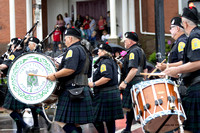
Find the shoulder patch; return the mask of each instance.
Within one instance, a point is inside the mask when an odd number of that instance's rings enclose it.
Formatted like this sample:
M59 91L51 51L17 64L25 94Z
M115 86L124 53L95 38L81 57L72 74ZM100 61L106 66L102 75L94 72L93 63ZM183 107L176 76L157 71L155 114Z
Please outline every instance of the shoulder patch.
M70 49L67 53L66 57L64 58L67 58L72 57L73 53L72 49L71 51Z
M134 53L130 53L129 58L129 60L134 59Z
M192 38L191 45L192 50L200 49L200 40L198 38L194 38L193 40Z
M13 54L9 56L9 58L10 60L14 60L15 58L15 56Z
M178 45L178 52L182 52L184 49L186 44L184 42L180 42Z
M102 73L102 72L106 71L106 65L104 64L102 64L100 68L100 72Z

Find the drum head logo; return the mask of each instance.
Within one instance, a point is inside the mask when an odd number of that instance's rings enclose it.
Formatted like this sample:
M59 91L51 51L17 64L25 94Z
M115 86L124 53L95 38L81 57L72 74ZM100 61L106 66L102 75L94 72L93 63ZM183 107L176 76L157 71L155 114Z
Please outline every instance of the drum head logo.
M30 92L32 92L32 88L34 87L37 87L39 85L38 81L38 77L36 76L29 76L28 74L30 73L37 74L38 70L28 70L27 72L26 70L27 78L27 87L30 87L30 89L31 87Z
M56 83L48 80L44 77L35 76L31 76L28 74L43 75L47 75L56 72L55 66L53 64L48 58L43 55L30 53L32 54L26 54L22 56L16 60L15 61L11 67L9 71L8 84L8 86L13 96L20 101L27 104L34 104L39 103L43 101L51 95L54 90Z

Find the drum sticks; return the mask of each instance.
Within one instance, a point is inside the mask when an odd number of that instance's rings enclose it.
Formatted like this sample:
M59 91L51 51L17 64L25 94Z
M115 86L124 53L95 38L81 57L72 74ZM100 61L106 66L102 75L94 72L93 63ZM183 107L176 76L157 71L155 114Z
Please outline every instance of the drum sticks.
M148 74L148 78L150 78L154 72L156 72L158 68L155 68L150 74L149 76ZM161 63L161 66L166 60L165 58Z
M32 73L28 73L29 76L34 76L45 77L46 78L48 76L34 74Z
M164 76L166 74L164 73L140 73L140 75L145 75L158 76Z

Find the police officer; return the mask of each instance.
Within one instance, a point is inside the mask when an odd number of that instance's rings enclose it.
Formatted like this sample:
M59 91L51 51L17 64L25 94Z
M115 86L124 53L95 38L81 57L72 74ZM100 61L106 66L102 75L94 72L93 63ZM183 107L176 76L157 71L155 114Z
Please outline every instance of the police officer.
M24 121L22 117L21 110L27 108L27 105L18 101L13 97L9 91L8 91L6 95L6 96L3 107L12 111L9 111L11 118L16 122L17 128L17 133L22 133L22 127L26 133L27 132L31 131L31 127L28 126ZM11 50L12 52L9 57L7 61L6 59L0 66L1 71L2 70L6 70L3 72L6 74L9 67L14 60L15 59L23 53L23 49L22 51L23 45L20 46L21 42L21 39L19 38L14 38L12 39L11 40Z
M95 121L94 125L99 133L105 133L104 129L104 125L103 122L105 122L107 127L108 133L115 133L115 120L124 118L123 117L123 113L121 101L120 97L120 93L118 87L118 78L117 65L113 58L112 53L112 48L107 44L102 43L97 47L99 48L98 53L99 59L95 62L96 70L93 75L93 82L89 82L89 87L94 88L94 91L95 95L93 99L94 110L95 114Z
M122 103L123 107L127 112L126 117L126 127L123 131L123 133L129 133L131 128L132 123L134 118L134 113L133 113L131 96L130 91L131 87L135 84L138 83L144 79L142 78L144 77L140 76L140 72L147 72L146 65L146 58L144 53L142 49L139 47L138 42L138 37L136 33L134 32L126 32L125 35L125 39L124 44L126 49L128 49L128 51L125 57L124 58L122 72L122 81L119 87L119 89L120 89L124 90L123 95Z
M185 35L183 26L181 24L181 18L179 17L175 17L171 19L171 24L170 29L171 35L172 37L175 41L172 46L171 50L168 55L168 64L163 63L157 63L156 67L162 71L165 69L166 69L167 65L169 66L167 67L172 67L182 65L183 61L183 53L185 46L187 42L187 36ZM186 94L186 88L183 84L182 81L181 83L177 83L180 84L179 91L181 98L182 99ZM171 78L171 80L175 81L179 81L178 80L177 78Z
M93 116L92 101L89 90L88 83L88 78L91 74L91 66L92 64L91 55L89 55L86 49L80 44L81 34L79 30L74 28L70 28L66 30L65 35L65 45L68 47L66 52L63 57L63 58L59 67L59 71L58 71L47 76L47 79L54 81L58 78L62 78L60 81L62 85L61 86L63 87L63 91L60 95L58 101L57 110L55 120L62 127L64 131L68 133L75 132L82 132L80 127L78 126L81 124L92 123L93 121ZM74 101L68 96L71 96L71 92L76 89L81 89L79 88L83 88L84 97L77 97L79 98L83 98L76 101Z
M185 113L186 113L187 119L184 123L184 125L185 133L191 133L191 132L195 133L200 132L200 114L199 110L200 106L200 58L200 30L197 26L198 21L199 22L197 9L195 7L191 7L189 8L185 8L183 9L182 20L182 24L184 28L185 32L185 34L189 36L184 50L183 65L181 65L177 67L171 67L162 72L166 74L173 77L178 77L178 73L183 73L182 76L184 83L188 88L187 89L187 94L182 100L183 105Z

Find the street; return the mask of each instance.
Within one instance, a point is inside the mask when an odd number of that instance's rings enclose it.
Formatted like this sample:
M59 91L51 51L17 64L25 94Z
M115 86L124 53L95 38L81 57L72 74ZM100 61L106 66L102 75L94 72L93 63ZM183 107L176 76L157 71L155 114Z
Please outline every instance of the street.
M15 123L11 118L8 113L4 113L6 112L1 108L0 109L0 133L16 133L16 127ZM39 117L40 133L66 133L55 123L53 123L49 132L47 129L47 125L45 123L44 119L41 117ZM97 133L96 129L94 128L93 124L84 124L86 125L81 125L82 129L83 129L83 133ZM125 119L120 119L122 120L116 120L116 133L121 133L121 132L125 127ZM31 113L25 112L23 116L24 120L28 125L32 126L33 124L32 116ZM142 129L140 125L141 124L133 124L131 130L132 128L132 133L143 133ZM54 115L50 115L52 114L48 115L50 118L51 120L53 116Z

